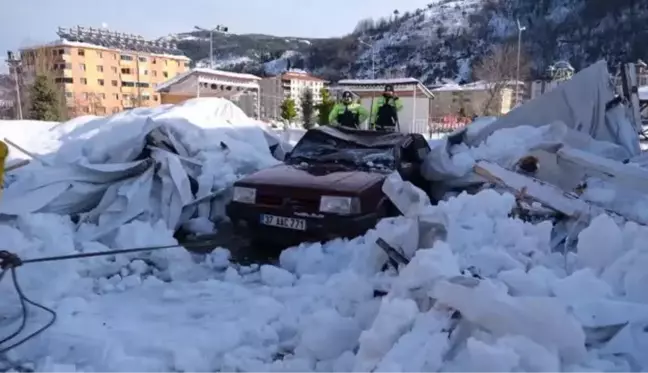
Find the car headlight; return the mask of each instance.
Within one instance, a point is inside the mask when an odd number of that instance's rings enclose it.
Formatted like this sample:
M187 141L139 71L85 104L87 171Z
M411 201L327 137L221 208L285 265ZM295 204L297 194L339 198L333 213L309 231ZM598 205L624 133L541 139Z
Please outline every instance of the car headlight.
M252 204L256 202L256 188L240 187L235 186L233 192L233 201L241 203Z
M360 212L360 204L358 198L354 197L328 196L322 196L320 202L320 212L331 213L346 215L352 214Z

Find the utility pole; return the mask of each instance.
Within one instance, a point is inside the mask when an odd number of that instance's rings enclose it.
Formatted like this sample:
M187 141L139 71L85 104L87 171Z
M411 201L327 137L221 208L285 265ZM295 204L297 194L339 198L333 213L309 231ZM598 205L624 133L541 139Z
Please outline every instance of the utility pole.
M19 70L21 64L21 60L15 57L12 51L7 51L7 63L10 69L13 69L15 83L16 101L16 106L17 110L16 111L18 120L22 120L23 117L20 86L18 70Z
M516 80L515 85L515 106L519 105L519 91L520 71L520 66L521 48L522 32L526 30L526 26L521 26L519 19L517 19L518 37L517 60Z
M203 28L195 25L195 29L200 31L209 32L210 38L210 50L209 54L210 68L214 69L213 50L213 35L214 31L216 31L226 33L229 31L228 27L221 25L217 25L216 27L209 29Z
M372 60L372 79L376 79L375 72L375 49L373 44L370 44L359 39L359 42L371 48Z

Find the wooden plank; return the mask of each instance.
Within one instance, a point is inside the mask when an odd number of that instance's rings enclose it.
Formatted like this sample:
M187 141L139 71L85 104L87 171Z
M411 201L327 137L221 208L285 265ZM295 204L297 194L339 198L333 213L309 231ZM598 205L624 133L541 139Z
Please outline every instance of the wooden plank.
M637 191L641 193L648 194L648 173L645 169L598 156L581 150L566 147L561 149L557 152L558 162L568 162L581 167L586 175L600 178Z
M593 206L575 196L566 193L560 189L554 186L532 178L507 170L493 163L481 161L474 166L474 172L485 178L489 181L497 185L502 186L514 192L514 194L523 194L541 203L570 217L577 218L590 218Z

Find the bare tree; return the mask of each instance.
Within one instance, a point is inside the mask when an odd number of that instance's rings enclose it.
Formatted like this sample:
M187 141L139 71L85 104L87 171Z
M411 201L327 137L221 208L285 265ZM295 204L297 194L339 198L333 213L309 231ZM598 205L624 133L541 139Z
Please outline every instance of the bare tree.
M99 93L89 93L88 96L87 103L89 114L96 115L106 115L106 109L103 102L103 96Z
M99 116L106 115L106 109L104 105L104 101L101 93L89 92L88 93L78 94L74 96L72 100L68 101L68 115L71 117L86 115L97 115Z
M517 70L517 62L518 52L516 44L504 44L493 47L490 54L484 57L474 68L474 77L483 83L487 92L487 96L482 106L482 115L497 115L502 104L502 97L506 89L515 89ZM530 61L527 56L521 53L520 56L520 69L519 80L523 81L527 80L530 75L531 68Z

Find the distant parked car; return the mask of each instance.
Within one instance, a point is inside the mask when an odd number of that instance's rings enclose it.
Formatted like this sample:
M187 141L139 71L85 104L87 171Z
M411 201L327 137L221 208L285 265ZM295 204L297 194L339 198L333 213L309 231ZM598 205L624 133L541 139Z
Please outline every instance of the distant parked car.
M321 241L339 237L353 237L363 234L382 218L398 213L382 191L382 183L391 172L398 171L404 179L426 189L426 180L421 176L420 169L423 161L430 149L424 137L418 134L391 133L345 130L325 126L308 130L287 156L284 164L265 169L243 178L234 184L233 200L227 207L227 214L234 224L236 229L256 240L286 246L305 241Z

